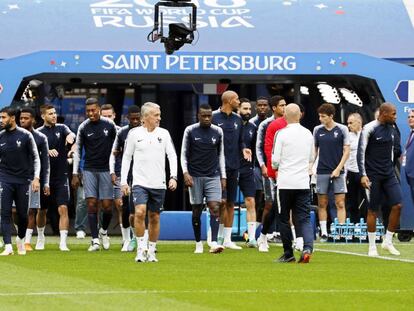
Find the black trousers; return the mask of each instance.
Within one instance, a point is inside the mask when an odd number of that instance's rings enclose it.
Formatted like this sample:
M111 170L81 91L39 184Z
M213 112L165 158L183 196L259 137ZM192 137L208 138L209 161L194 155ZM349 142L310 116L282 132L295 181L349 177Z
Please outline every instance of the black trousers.
M285 254L286 253L293 254L292 242L293 238L289 222L290 215L290 211L292 211L292 217L295 224L295 228L297 231L302 233L304 241L304 250L313 251L313 233L310 218L310 189L278 189L276 195L278 201L279 211L279 218L281 237Z
M360 182L360 177L359 173L356 173L348 171L347 174L347 185L346 204L348 212L348 216L352 223L359 223L361 217L366 219L367 208L367 204L366 200L361 204L365 197L364 190Z

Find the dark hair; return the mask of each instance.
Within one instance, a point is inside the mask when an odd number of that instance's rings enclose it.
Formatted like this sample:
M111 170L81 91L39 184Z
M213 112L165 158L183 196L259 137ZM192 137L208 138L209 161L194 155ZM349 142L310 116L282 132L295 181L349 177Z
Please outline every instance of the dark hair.
M271 97L269 103L270 107L277 107L280 101L284 100L284 97L283 97L279 95L276 95Z
M241 98L239 99L240 103L249 102L250 104L250 100L247 98Z
M21 113L29 113L34 119L35 115L35 111L32 108L28 107L25 107L21 109L20 112Z
M48 104L45 104L41 106L40 107L41 114L44 114L47 110L56 108L52 105Z
M269 102L269 98L265 96L259 96L256 100L256 102L260 100L264 100L268 102Z
M95 105L100 106L97 98L91 97L89 98L87 98L85 102L85 105Z
M101 106L100 109L103 110L112 110L114 113L114 107L110 104L105 104Z
M333 104L327 103L323 103L318 109L318 113L320 114L324 114L329 116L332 115L332 116L335 115L335 108Z
M4 113L8 113L6 114L11 117L12 116L16 116L16 110L13 108L9 106L5 106L7 107L2 108L0 112Z
M128 107L128 114L137 113L139 113L140 115L141 111L140 107L139 107L135 105L132 105Z
M212 110L211 106L208 104L201 104L199 107L199 112L201 109L206 110Z

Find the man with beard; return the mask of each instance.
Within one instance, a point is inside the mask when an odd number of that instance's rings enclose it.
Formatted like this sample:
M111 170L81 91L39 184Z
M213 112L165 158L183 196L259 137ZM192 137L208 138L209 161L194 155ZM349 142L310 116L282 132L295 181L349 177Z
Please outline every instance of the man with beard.
M243 194L247 211L246 217L247 219L248 239L247 246L253 248L257 247L257 242L255 237L256 225L256 218L255 199L256 189L254 171L254 164L252 161L248 161L241 157L239 173L239 184L240 190ZM240 106L238 111L243 123L243 139L247 149L255 150L257 128L253 123L249 122L251 115L251 106L250 101L246 98L242 98L240 101Z
M181 165L183 172L185 185L189 188L190 202L192 206L192 222L196 243L196 248L194 253L203 253L203 245L201 241L201 216L203 208L203 201L205 197L210 213L210 223L212 234L212 246L210 250L211 253L220 253L223 249L223 245L217 245L217 236L218 230L217 219L219 216L219 206L221 199L222 188L225 188L226 178L223 138L223 132L220 127L211 124L212 116L212 108L208 105L200 105L198 115L199 123L194 124L187 127L184 132L181 154Z
M4 107L0 112L1 129L0 134L0 161L1 221L1 225L5 247L3 251L0 255L3 256L13 255L13 251L11 239L12 219L12 203L15 202L17 214L19 218L18 231L16 239L17 250L19 255L25 255L24 237L27 229L27 214L29 203L29 198L30 184L34 192L39 191L40 187L39 177L40 175L40 161L35 141L31 133L24 129L16 126L16 111L10 107Z

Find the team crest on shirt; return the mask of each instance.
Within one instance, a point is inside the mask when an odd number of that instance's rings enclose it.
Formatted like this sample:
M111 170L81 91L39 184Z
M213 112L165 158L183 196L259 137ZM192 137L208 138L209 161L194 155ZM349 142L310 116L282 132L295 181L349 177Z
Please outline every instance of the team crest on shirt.
M334 131L334 138L337 138L339 134L337 131Z
M21 146L21 141L20 140L16 140L17 147L20 148Z
M238 126L237 122L234 122L234 127L237 131Z
M109 132L108 129L104 128L106 129L103 129L103 132L105 136L108 136Z
M162 143L162 139L163 138L159 137L157 138L159 143Z
M217 138L213 137L211 139L213 144L216 144Z
M61 134L59 133L61 132L56 132L55 134L58 139L60 139Z
M251 130L249 130L249 134L251 138L253 135L253 131Z

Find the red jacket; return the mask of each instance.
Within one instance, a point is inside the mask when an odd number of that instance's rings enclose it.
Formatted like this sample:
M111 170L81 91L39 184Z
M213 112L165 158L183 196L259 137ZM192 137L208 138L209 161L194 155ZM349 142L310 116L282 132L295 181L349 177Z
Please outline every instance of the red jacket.
M271 122L267 128L265 136L264 147L264 151L266 159L266 163L268 175L271 178L276 179L277 175L277 172L272 168L271 163L272 150L273 148L275 134L280 130L287 126L287 122L285 118L283 117L279 117Z

